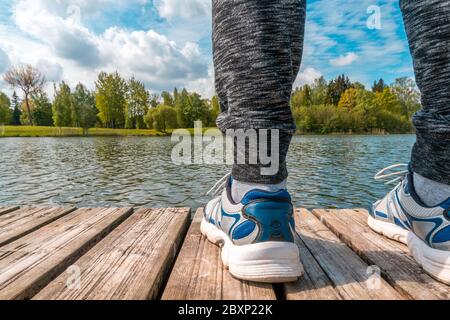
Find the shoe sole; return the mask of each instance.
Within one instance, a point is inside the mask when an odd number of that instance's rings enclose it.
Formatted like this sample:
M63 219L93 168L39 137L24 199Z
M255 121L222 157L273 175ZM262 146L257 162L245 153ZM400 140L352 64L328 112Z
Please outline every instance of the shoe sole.
M374 217L369 216L368 220L368 224L371 229L380 234L388 238L399 242L407 245L407 242L409 231L402 228L396 225L391 223L378 220L373 218Z
M296 244L281 242L268 242L256 244L240 246L235 246L226 234L215 226L204 220L201 225L201 233L212 243L221 247L222 251L221 255L223 264L235 278L247 281L265 283L280 283L295 282L304 274L304 270L300 260L299 248Z
M435 279L448 285L450 285L450 252L436 249L429 247L424 241L417 237L414 233L410 232L407 241L410 252L416 261L421 265L425 272L426 272Z

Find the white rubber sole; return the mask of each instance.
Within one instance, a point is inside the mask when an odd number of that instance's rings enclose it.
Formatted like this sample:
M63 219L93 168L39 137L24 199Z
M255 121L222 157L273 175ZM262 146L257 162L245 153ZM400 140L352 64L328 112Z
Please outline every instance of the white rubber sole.
M407 241L409 249L412 255L415 259L422 267L428 274L437 280L442 282L450 286L450 251L438 250L430 247L423 241L414 234L415 233L410 232Z
M402 228L392 223L382 221L372 218L374 217L369 216L368 221L368 226L376 232L388 238L402 243L407 245L407 242L409 231Z
M235 278L252 282L271 283L283 283L296 281L303 275L304 271L303 267L300 261L299 249L295 243L269 242L251 245L235 246L226 234L215 226L203 220L201 226L201 232L211 243L221 246L222 250L222 261L225 266Z

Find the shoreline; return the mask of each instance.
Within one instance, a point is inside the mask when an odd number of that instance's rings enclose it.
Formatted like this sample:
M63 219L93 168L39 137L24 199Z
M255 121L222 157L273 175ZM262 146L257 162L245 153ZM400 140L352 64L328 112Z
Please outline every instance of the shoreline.
M169 129L167 133L160 132L154 129L118 129L96 128L89 129L87 132L81 128L71 128L65 127L61 128L55 127L46 127L14 126L0 126L0 138L23 138L27 137L32 138L37 138L80 137L85 137L89 138L96 137L170 137L173 131ZM324 134L318 133L296 133L295 136L378 136L401 135L411 135L415 132L403 133L369 132L337 132ZM187 130L193 134L194 129L190 128L191 129L182 129ZM210 129L212 128L203 128L203 132Z

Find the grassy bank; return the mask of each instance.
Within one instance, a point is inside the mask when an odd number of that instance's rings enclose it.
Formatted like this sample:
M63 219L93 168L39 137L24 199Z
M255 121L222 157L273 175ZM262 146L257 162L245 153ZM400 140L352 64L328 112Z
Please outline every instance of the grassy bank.
M136 129L117 129L95 128L90 129L84 132L82 128L74 128L64 127L60 128L56 127L21 126L20 126L0 126L0 138L3 137L83 137L90 136L88 137L103 136L137 136L158 137L171 135L172 130L168 130L166 134L153 129L138 130ZM186 129L192 134L194 133L194 129ZM211 128L203 128L204 131Z
M138 130L136 129L116 129L94 128L90 129L85 133L82 128L74 128L62 127L64 128L52 127L14 126L0 126L0 138L3 137L84 137L88 136L92 137L99 136L138 136L155 137L170 136L173 130L169 130L166 134L153 129ZM329 133L326 135L383 135L390 134L382 130L374 130L371 132L343 132ZM298 132L297 135L325 135L319 132L315 133L306 133ZM185 129L192 134L194 133L194 129ZM203 128L203 132L213 128Z
M21 126L0 126L0 137L61 137L94 136L163 136L168 135L154 130L140 130L118 129L109 129L97 128L89 129L86 134L82 128L71 128L65 127L61 128L53 127L43 127Z

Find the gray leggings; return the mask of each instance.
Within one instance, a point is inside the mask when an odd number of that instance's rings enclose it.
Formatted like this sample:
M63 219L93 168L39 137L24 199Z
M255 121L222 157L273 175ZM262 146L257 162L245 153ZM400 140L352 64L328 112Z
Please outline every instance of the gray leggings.
M233 168L233 177L242 182L277 184L287 178L286 157L291 139L295 131L295 124L289 104L293 85L300 68L303 48L306 8L306 0L213 0L213 42L216 84L216 90L220 101L222 112L218 119L218 125L224 132L229 129L280 129L280 169L276 175L266 176L261 174L261 165L235 164ZM417 142L414 147L411 164L414 171L430 179L450 185L450 0L400 0L414 64L417 84L422 94L423 109L414 116L414 124L417 130ZM247 150L238 150L238 152L250 152Z

